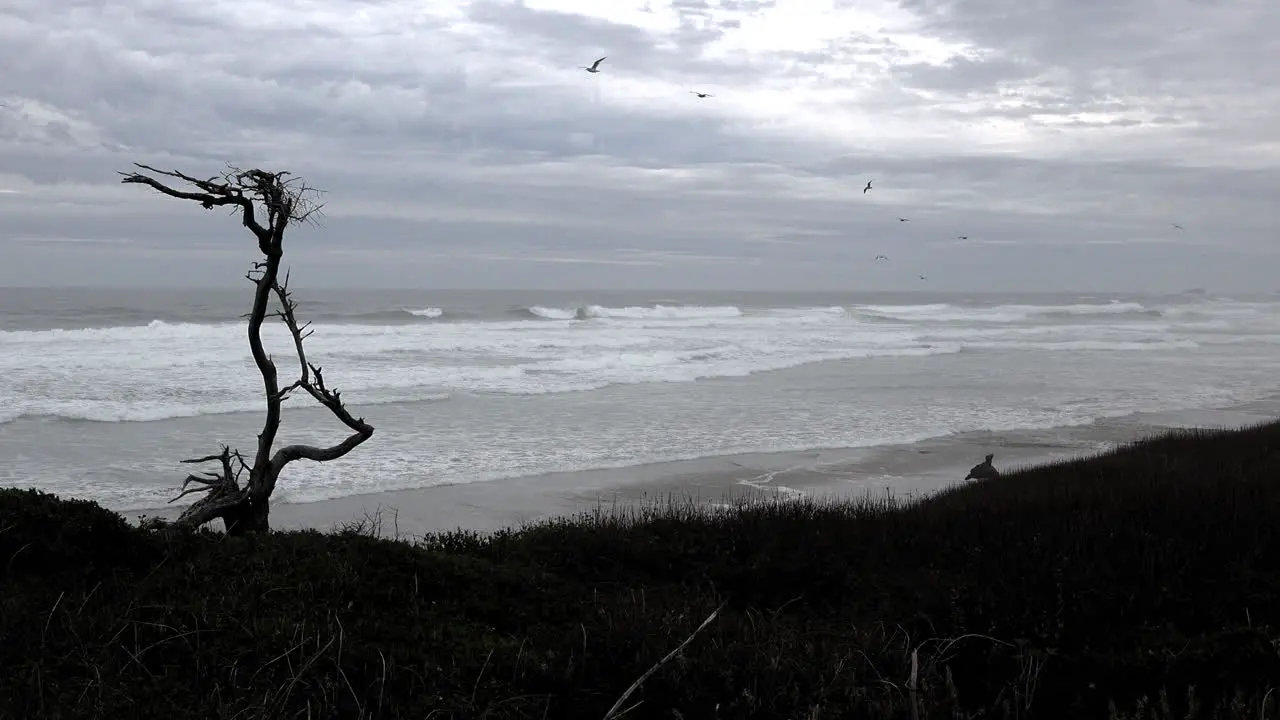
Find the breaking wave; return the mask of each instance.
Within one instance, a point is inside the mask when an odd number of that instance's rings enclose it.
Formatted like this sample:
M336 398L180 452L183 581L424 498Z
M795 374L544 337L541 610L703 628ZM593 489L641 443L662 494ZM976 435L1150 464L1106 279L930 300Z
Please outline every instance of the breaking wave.
M403 310L411 315L418 317L433 318L438 318L443 316L444 312L441 308L435 307L429 307L415 310L411 309Z
M1117 302L1106 304L1078 304L1046 306L1011 304L986 307L970 307L939 303L934 304L894 306L874 305L855 306L855 312L874 320L927 323L1014 323L1031 321L1039 319L1063 319L1080 320L1095 317L1121 319L1125 317L1140 318L1163 317L1163 310L1146 307L1138 302Z
M588 391L615 385L688 382L744 376L822 362L980 352L1169 352L1237 342L1239 337L1274 337L1280 330L1276 304L1205 302L1155 307L1129 302L974 307L940 304L759 308L728 305L540 306L496 308L484 319L438 307L387 309L365 318L331 315L307 343L313 361L335 364L330 380L362 405L448 400L462 394L532 395ZM0 375L0 422L37 417L101 422L148 421L257 410L261 404L257 376L244 341L243 321L201 323L154 320L142 326L0 331ZM294 360L288 333L278 322L264 326L264 340L283 373Z
M652 306L607 307L598 305L589 305L563 308L539 306L533 306L523 309L523 313L536 318L552 320L623 319L686 319L731 318L740 317L744 314L741 309L735 306L677 306L656 304Z

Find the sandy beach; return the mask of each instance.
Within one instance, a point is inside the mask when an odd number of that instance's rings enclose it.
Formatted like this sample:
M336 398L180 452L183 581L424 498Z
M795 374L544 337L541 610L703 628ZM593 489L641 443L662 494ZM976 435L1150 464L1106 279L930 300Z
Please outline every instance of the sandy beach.
M1132 415L1081 426L1022 431L967 433L902 445L800 452L745 454L617 468L540 475L505 480L356 495L333 500L304 503L274 503L271 522L275 529L331 529L367 516L382 515L382 533L408 536L459 528L482 531L513 527L548 517L675 498L722 504L738 498L855 497L888 493L900 498L918 497L962 481L968 469L988 453L995 453L995 466L1004 470L1093 453L1173 427L1234 427L1269 420L1280 414L1280 401L1266 401L1219 410L1196 410ZM175 518L181 506L126 512L131 521L142 515Z

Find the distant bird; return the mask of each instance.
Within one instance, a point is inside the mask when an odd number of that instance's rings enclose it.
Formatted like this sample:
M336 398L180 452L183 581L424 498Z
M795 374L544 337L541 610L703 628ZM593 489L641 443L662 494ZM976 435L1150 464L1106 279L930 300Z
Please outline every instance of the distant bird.
M971 469L964 480L986 480L999 478L1001 473L992 465L993 454L987 454L983 463L976 465Z
M866 185L863 191L864 194L872 188L872 184L873 180L869 180Z
M898 219L899 222L909 222L909 219L900 217Z
M882 260L888 261L888 257L884 255L878 255L873 259L877 261Z
M1184 230L1184 229L1181 225L1174 223L1173 222L1172 227L1180 230Z
M962 236L957 236L958 239L963 240L967 240L969 239L968 236L964 235L960 235Z
M588 72L593 73L599 73L599 65L608 57L606 56L600 58L594 62L591 66L579 66Z
M691 94L695 94L699 98L703 98L714 97L714 95L708 93L704 93L695 91L690 91Z
M919 279L922 280L922 281L927 279L928 278L924 275L919 275Z

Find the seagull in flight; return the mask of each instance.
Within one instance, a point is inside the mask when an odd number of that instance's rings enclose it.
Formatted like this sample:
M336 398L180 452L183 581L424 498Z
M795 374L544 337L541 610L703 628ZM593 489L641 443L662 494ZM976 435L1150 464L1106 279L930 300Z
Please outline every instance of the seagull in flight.
M957 239L963 240L967 240L970 238L966 235L961 235L956 237L958 238Z
M888 257L884 255L878 255L873 259L876 261L884 260L887 261Z
M898 220L900 222L909 222L909 220L910 219L906 218L899 217Z
M863 195L864 194L872 188L872 184L873 180L869 180L866 185L863 191Z
M690 93L695 95L699 98L703 98L714 97L714 95L707 93L700 92L691 90Z
M924 275L919 275L919 279L922 280L922 281L927 279L928 278Z
M1183 226L1180 225L1176 223L1171 223L1172 227L1180 230L1184 230Z
M600 58L594 62L591 66L579 66L583 69L590 73L599 73L599 65L608 57L606 56Z

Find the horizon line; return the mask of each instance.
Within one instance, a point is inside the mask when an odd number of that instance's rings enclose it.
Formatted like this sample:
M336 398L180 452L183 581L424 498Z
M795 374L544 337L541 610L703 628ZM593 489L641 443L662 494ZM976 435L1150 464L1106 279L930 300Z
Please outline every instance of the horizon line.
M770 288L751 287L731 288L638 286L634 287L490 287L420 286L311 285L297 282L297 289L311 291L384 292L570 293L620 293L633 292L656 293L759 293L812 295L839 293L850 294L865 293L1007 295L1061 295L1110 294L1139 296L1156 295L1239 293L1253 295L1279 294L1280 290L1218 289L1212 291L1202 287L1161 290L1142 290L1107 288L1071 288L1018 290L906 288L852 288L848 287ZM249 285L194 285L186 283L178 285L103 285L81 284L33 285L0 285L0 290L93 290L116 291L237 291L246 289Z

